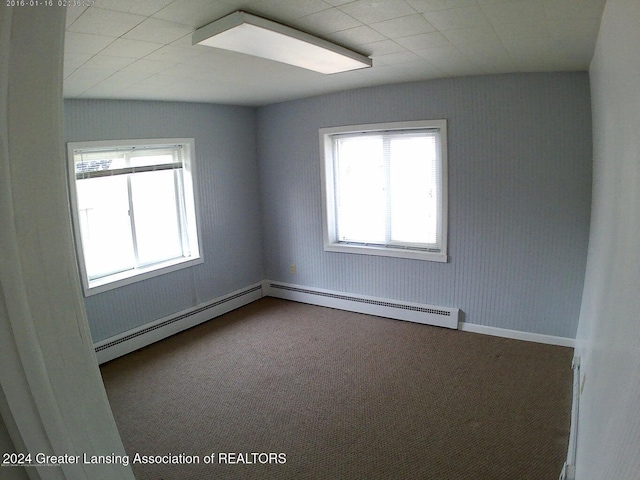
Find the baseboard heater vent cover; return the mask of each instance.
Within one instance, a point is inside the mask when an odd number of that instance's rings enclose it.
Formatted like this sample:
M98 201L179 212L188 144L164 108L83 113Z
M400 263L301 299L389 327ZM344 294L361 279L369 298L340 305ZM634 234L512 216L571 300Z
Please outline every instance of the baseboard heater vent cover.
M156 321L95 344L94 347L100 364L143 347L186 329L194 326L252 302L262 297L262 285L258 284L242 290L237 291L208 303L199 306Z
M389 299L350 294L320 289L309 288L295 285L266 281L263 286L264 295L350 311L443 327L457 329L459 320L459 309L407 302L401 302Z

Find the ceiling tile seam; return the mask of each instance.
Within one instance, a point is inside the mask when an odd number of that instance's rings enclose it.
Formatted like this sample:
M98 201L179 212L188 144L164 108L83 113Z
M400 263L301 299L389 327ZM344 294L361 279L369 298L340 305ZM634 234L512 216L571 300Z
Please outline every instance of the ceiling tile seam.
M542 4L542 10L544 18L544 25L546 32L546 37L549 41L551 50L547 52L550 56L555 53L552 41L551 30L549 26L550 24L550 20L548 16L548 11L544 1Z
M344 47L373 59L375 58L373 54L369 54L361 47L365 47L370 44L375 42L371 42L359 45L355 48L345 46L340 42L332 39L331 36L334 34L344 32L354 28L366 27L370 28L384 37L387 40L378 40L381 41L390 41L397 45L403 51L410 51L390 38L374 29L372 27L346 12L342 11L341 6L331 6L331 9L339 10L342 13L360 24L356 27L352 26L323 35L311 34L314 36ZM315 13L303 16L296 19L297 21L321 12L315 12ZM291 27L304 32L309 34L306 30L295 27ZM280 22L277 20L273 20L285 25L289 25L291 24ZM420 12L416 12L405 16L410 16ZM371 68L375 68L376 64L373 64ZM395 17L398 18L403 18L405 15L401 17ZM348 5L352 2L343 5Z
M124 33L119 37L117 38L122 38L136 28L146 21L151 20L157 20L175 25L177 25L181 27L185 27L188 28L192 34L195 30L192 26L184 24L178 22L174 22L166 20L159 19L152 17L147 17L146 19L135 26L126 32ZM131 38L131 40L136 40L135 38ZM147 40L138 40L141 41L149 41ZM155 42L148 42L151 43L157 43ZM170 45L168 44L163 44L166 45Z
M365 23L360 20L347 12L344 11L341 7L350 5L358 0L353 1L339 6L331 7L340 11L354 20L361 24L361 26L367 26L372 29L371 24ZM381 22L375 22L372 24L380 23L384 21L391 20L398 18L402 18L413 15L418 14L422 14L419 12L412 6L403 0L403 3L409 7L415 13L399 16L401 17L394 17L390 19L379 21ZM349 30L347 29L339 30L341 31ZM386 37L383 33L382 35ZM339 31L334 32L338 33Z
M440 8L435 10L429 10L422 12L417 12L423 15L426 13L439 12L441 12L463 8L480 7L482 7L482 5L477 3L475 4L462 7L460 6L453 6L444 8ZM506 1L502 3L507 3L513 0L504 0Z
M433 32L422 32L425 33L431 33L440 32L440 30L428 21L428 19L421 13L417 12L407 15L405 15L391 19L390 20L394 20L411 17L417 15L419 15L427 24L433 28ZM389 40L393 41L399 38L406 38L411 36L418 35L414 33L398 37L390 37L386 35L378 30L376 30L375 25L379 23L383 23L389 21L388 19L384 21L378 22L368 25L367 26L383 36Z
M550 21L548 9L545 2L543 0L542 5L542 11L544 18L544 24L546 29L547 37L550 43L551 47L551 51L548 51L549 55L557 54L558 53L554 47L555 43L552 38L550 26Z
M294 18L290 20L292 21L296 21L309 16L328 11L329 10L337 8L321 0L321 4L327 5L327 8L303 15ZM236 11L239 10L247 11L248 13L252 13L247 9L237 8ZM257 16L261 16L263 15L259 15ZM284 22L280 22L278 23L282 23ZM225 4L224 0L223 1Z
M69 74L64 76L64 79L66 79L75 72L79 70L96 57L100 55L100 53L107 49L110 45L115 42L119 38L115 38L113 42L112 42L103 49L98 52L99 53L94 54L79 66L72 70ZM114 72L110 75L104 79L92 86L88 88L92 88L100 83L107 80L117 73L121 71L127 67L124 67ZM126 66L131 65L141 58L136 58L133 62ZM119 57L114 55L115 57L120 58L128 58L126 57ZM87 92L85 91L81 95Z
M425 16L409 3L403 0L404 4L413 11L413 13L390 19L388 20L393 20L399 18L403 18L408 17L414 15L419 15L432 27L433 27L435 32L440 32L437 28L428 21ZM376 23L382 23L380 22L375 22L374 24L368 25L370 29L371 28L382 35L401 49L401 51L395 53L409 52L415 54L413 50L405 47L395 41L395 38L388 37L388 36L372 27ZM376 56L372 55L371 56L372 59L375 59ZM432 65L434 65L427 61L429 60L423 59ZM398 38L407 38L405 37L395 37ZM377 55L380 56L385 56L383 55ZM407 35L408 37L412 35ZM372 65L375 67L375 64ZM420 58L422 57L417 56Z
M316 15L317 13L321 13L326 11L328 10L322 10L322 11L302 16L295 19L294 21L306 19L308 17ZM359 26L364 26L365 24L359 20L352 16L340 10L342 13L360 24ZM336 33L338 32L347 30L351 28L358 28L357 27L353 27L348 27L343 29L334 31L329 33ZM298 27L293 27L299 30L303 31L305 30ZM331 9L339 10L337 7L332 7ZM278 23L284 23L279 21L278 21ZM311 35L318 36L314 34L313 34ZM287 23L283 24L287 25Z
M507 54L512 64L517 70L519 72L523 72L519 64L505 44L501 36L499 35L489 17L488 17L483 5L479 3L480 10L484 18L487 22L495 35L499 40L500 44L504 50Z
M147 18L151 18L152 17L162 10L172 5L178 1L181 1L179 0L174 0L168 4L163 6L156 10L152 13L148 15L146 15ZM108 9L110 8L106 8L104 9Z
M85 13L86 9L77 17L76 17L72 23L66 26L65 27L65 32L70 30L68 29L73 26L84 13Z
M83 17L89 13L87 12L92 12L96 10L105 10L122 14L127 12L121 12L116 10L99 7L94 6L90 6L85 9L72 23L69 27L66 27L66 31L71 31L70 28ZM129 30L120 35L116 37L108 34L100 34L98 35L116 39L121 37L135 28L148 19L148 18L143 15L131 14L126 14L136 16L144 18ZM92 34L85 32L75 32L77 33Z
M93 55L73 71L75 71L81 68L96 57L100 55L116 41L123 38L119 37L106 46L100 51ZM157 44L158 48L150 52L144 56L139 58L135 57L134 61L126 66L129 66L140 60L144 59L149 56L168 45ZM120 58L133 58L131 57L124 57L117 55L108 55L110 56ZM113 73L114 74L122 70L127 67L124 67ZM154 42L145 42L148 43L156 43Z
M145 21L152 17L148 16L146 18L126 32L121 35L117 37L112 37L108 35L101 35L106 37L113 38L111 42L98 52L92 56L71 72L65 78L69 76L80 69L89 62L95 57L99 55L116 41L119 39L123 39L123 37ZM137 58L133 63L136 61L141 60L152 54L156 52L169 44L157 44L161 46L147 54L143 57ZM86 90L80 95L84 95L90 89L94 87L100 83L107 80L112 76L122 70L121 69L115 72L114 72L108 77L93 85ZM79 19L88 12L91 7L86 8L82 14L75 19L70 26L72 25ZM193 28L187 25L174 22L167 21L168 23L172 23L178 25L184 26L191 29ZM108 10L120 13L124 13L117 10L109 9L105 8L102 10ZM144 79L146 80L154 75L152 74ZM154 42L146 42L149 43L156 43Z
M353 26L334 31L327 34L319 34L311 33L305 29L297 27L291 27L302 32L307 33L313 36L344 47L350 50L356 51L358 53L356 49L349 47L347 47L341 43L336 41L331 38L332 34L344 32L351 29L355 28L359 28L367 25L361 22L353 17L349 17L360 23L361 24L353 28ZM301 20L311 15L307 15L303 17L299 17L297 20ZM278 22L288 26L292 25L288 23Z
M116 71L115 71L105 78L90 86L85 90L84 89L80 95L78 96L82 96L86 94L90 90L95 87L101 83L105 82L115 75L123 70L124 69L120 69ZM156 73L152 73L140 80L132 84L125 88L121 89L121 91L125 90L130 87L138 84L142 82L147 80L154 75ZM75 69L74 72L78 70L80 69ZM97 56L99 54L97 54L93 56ZM87 62L91 60L90 58ZM134 61L132 64L135 63ZM136 60L137 61L140 59ZM65 79L67 78L66 76Z

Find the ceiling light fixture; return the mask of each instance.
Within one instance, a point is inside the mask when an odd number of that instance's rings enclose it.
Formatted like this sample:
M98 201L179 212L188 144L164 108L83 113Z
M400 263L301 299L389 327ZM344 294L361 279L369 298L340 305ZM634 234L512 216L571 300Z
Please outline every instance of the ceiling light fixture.
M198 29L192 35L192 45L197 44L234 51L281 62L326 74L338 73L372 66L372 60L365 56L296 29L241 11L237 11Z

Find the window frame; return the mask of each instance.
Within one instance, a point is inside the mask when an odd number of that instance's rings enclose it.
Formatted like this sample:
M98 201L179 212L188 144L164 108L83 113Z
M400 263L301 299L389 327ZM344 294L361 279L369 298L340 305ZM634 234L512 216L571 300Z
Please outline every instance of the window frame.
M440 262L448 262L447 248L448 244L448 187L447 156L447 123L446 119L427 120L355 125L320 128L319 133L321 166L323 237L324 251L413 259ZM337 220L336 197L334 178L335 164L333 142L333 136L390 132L412 130L436 129L439 133L440 147L440 158L438 168L439 201L438 218L438 237L440 241L440 247L438 251L432 249L409 247L403 247L397 244L387 245L343 242L337 239Z
M141 139L67 142L68 181L75 248L84 293L86 297L168 273L204 263L202 244L200 212L197 192L195 150L195 138L162 138L160 139ZM172 148L178 146L183 147L181 172L182 180L179 190L180 200L184 205L184 210L179 216L179 223L186 222L188 227L181 227L181 235L188 237L189 255L140 266L132 269L107 275L96 279L90 279L87 271L79 218L77 190L76 186L75 155L78 150L129 150L133 148L150 149ZM127 200L131 202L131 192Z

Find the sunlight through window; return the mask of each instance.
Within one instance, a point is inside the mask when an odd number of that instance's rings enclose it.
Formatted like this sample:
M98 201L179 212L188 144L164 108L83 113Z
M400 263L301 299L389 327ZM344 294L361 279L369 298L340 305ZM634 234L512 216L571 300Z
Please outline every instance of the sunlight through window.
M436 121L393 124L344 127L321 129L321 143L323 147L323 164L325 204L325 250L446 261L446 121Z
M158 141L96 142L69 143L72 200L75 206L73 212L79 244L79 256L85 290L88 295L96 288L100 291L131 282L134 277L144 278L176 269L176 265L201 263L192 179L193 175L193 139L175 139L183 143L165 144Z

